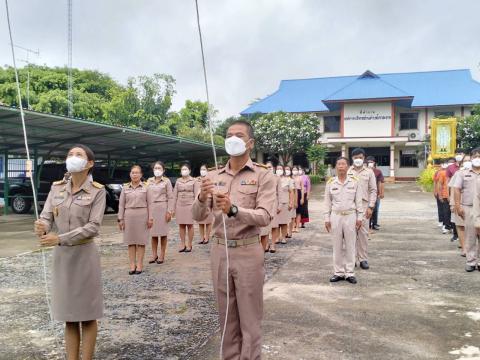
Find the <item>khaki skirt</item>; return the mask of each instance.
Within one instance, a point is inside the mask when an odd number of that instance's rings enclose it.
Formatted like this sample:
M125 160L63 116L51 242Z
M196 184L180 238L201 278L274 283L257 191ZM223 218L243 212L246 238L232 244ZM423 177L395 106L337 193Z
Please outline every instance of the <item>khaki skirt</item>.
M193 225L194 223L192 212L193 204L189 205L177 205L175 210L176 222L179 225Z
M103 300L103 288L101 276L100 256L96 245L93 241L89 243L75 246L56 246L53 251L52 294L52 311L54 320L65 322L76 322L96 320L102 318L104 309Z
M124 244L129 245L147 245L148 241L150 237L150 232L147 226L148 216L148 212L147 208L126 208L124 216L125 228L123 234L123 238Z
M288 208L288 204L280 204L279 209L280 209L280 213L276 214L272 223L272 227L275 228L280 226L281 225L286 225L290 223L291 219L291 212Z
M198 222L199 225L206 225L213 224L214 220L214 216L212 212L205 220Z
M150 237L163 237L168 235L169 227L168 223L166 222L165 218L167 211L167 202L154 202L151 206L151 216L153 219L153 225L150 231Z

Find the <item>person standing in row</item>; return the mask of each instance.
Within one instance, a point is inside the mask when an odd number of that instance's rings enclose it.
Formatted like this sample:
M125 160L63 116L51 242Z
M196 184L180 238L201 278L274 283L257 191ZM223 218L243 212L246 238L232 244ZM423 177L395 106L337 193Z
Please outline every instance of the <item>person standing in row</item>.
M471 155L472 169L461 170L455 180L454 189L455 187L455 208L457 215L463 219L465 224L465 241L466 263L465 269L467 272L471 272L477 269L480 270L480 264L478 240L479 235L475 228L475 221L473 209L476 183L480 178L480 147L472 150Z
M163 264L165 258L169 228L169 224L172 218L173 206L173 190L171 182L168 177L165 176L165 167L163 162L157 160L152 167L154 177L149 178L147 182L148 186L149 198L151 202L150 212L153 220L153 224L150 230L152 249L152 257L149 262L151 264L155 263L159 264ZM160 240L160 256L158 256L158 250L159 238Z
M353 164L349 169L347 173L348 176L353 176L357 178L361 186L364 211L364 216L361 228L357 231L356 256L361 268L365 270L369 269L368 256L369 223L369 221L374 210L377 197L377 189L375 176L372 170L364 166L366 154L363 148L357 148L352 151Z
M443 221L442 233L447 234L452 229L451 222L451 215L449 202L448 181L446 174L446 170L448 166L448 161L443 160L441 165L441 169L438 173L437 178L437 187L436 191L439 199L441 212L441 216Z
M200 183L197 180L190 176L191 168L188 163L184 163L181 168L181 178L177 179L174 190L174 205L176 221L179 226L180 244L180 248L179 252L184 252L188 253L192 251L192 246L194 234L194 221L192 217L192 207L195 199L198 193Z
M311 180L308 174L308 170L307 169L303 170L301 167L299 170L301 178L302 178L302 182L304 189L304 198L303 211L301 215L301 227L305 229L305 223L309 223L309 215L308 202L311 192Z
M260 232L260 241L264 249L265 254L266 253L270 252L271 253L276 253L275 244L270 244L273 221L273 219L267 226L261 227ZM265 165L268 171L271 172L274 176L275 172L272 161L267 161Z
M337 282L342 280L346 280L352 284L356 284L357 282L354 271L356 254L355 250L356 244L357 232L364 222L364 215L363 192L360 184L357 178L347 175L348 166L349 164L348 159L344 157L339 157L336 162L337 176L332 178L327 182L325 190L324 211L325 229L332 234L333 244L333 253L334 275L330 278L330 282Z
M378 223L378 219L380 204L380 200L384 198L384 181L385 183L384 177L380 169L377 168L376 159L372 156L367 156L367 165L374 173L376 179L377 189L377 199L374 210L370 219L370 229L377 230L381 229Z
M287 235L286 238L292 238L293 232L294 227L296 223L296 216L297 196L297 192L295 188L295 183L292 176L292 168L287 165L284 167L285 171L285 176L289 178L291 186L293 189L293 206L289 212L290 216L290 221L288 225Z
M480 236L480 179L478 178L477 177L474 188L475 187L473 203L472 213L474 226L476 230L477 236ZM480 161L476 161L478 162L476 163L480 165Z
M254 146L254 133L250 123L240 120L232 123L226 133L225 148L230 158L224 169L212 172L202 182L201 191L193 206L193 217L198 221L205 219L213 211L215 217L213 242L211 250L211 258L213 286L217 301L219 313L219 322L223 328L227 317L223 347L222 359L239 359L260 360L262 350L262 336L261 325L263 314L263 288L265 275L264 258L264 250L259 240L260 228L266 226L271 222L275 212L275 177L264 166L253 163L249 156ZM227 267L226 250L224 246L228 246L229 267ZM227 280L229 284L229 300L227 309ZM227 234L224 233L223 216L225 216Z
M150 229L153 224L152 214L150 210L151 203L146 183L142 182L143 172L142 168L138 165L132 165L130 172L131 182L124 184L119 200L118 223L119 228L123 233L123 238L124 244L128 245L128 250L130 266L129 275L140 274L143 272L143 264L146 246L150 237Z
M213 220L213 214L203 221L199 222L198 221L199 227L199 231L201 240L198 244L204 245L209 243L212 228ZM201 177L197 178L198 184L199 182L198 188L200 188L202 179L206 177L208 173L208 169L206 164L202 164L200 170L200 176Z
M454 185L456 181L456 179L460 173L460 171L456 171L453 175L449 182L450 198L449 196L450 204L450 208L452 215L452 225L454 225L456 229L459 242L459 246L458 246L461 250L461 256L466 258L465 247L465 222L463 218L459 216L456 212L455 203L455 189ZM470 155L465 155L463 159L461 170L467 170L467 171L472 169L472 164L471 160Z
M284 175L284 168L279 164L276 169L276 174L278 178L277 194L278 200L278 208L277 213L273 221L272 230L272 243L274 244L279 243L284 244L288 243L286 239L288 231L288 225L290 221L290 212L293 207L293 198L294 186L289 177Z
M305 199L305 195L303 183L302 178L300 174L298 166L294 166L292 171L295 188L297 193L297 197L296 216L293 232L299 232L301 220L301 216L303 211L303 207Z
M97 334L97 320L103 317L103 293L101 275L100 256L93 238L98 235L103 218L106 202L106 192L103 185L88 179L93 170L95 158L92 150L83 145L76 145L67 152L66 167L71 176L68 180L61 180L53 183L39 218L34 224L34 229L42 247L54 246L53 259L51 306L53 320L65 322L65 334L66 354L68 359L80 359L80 345L81 343L83 359L88 360L93 359ZM54 224L58 232L51 231Z
M436 200L437 209L438 215L438 227L443 227L443 219L442 206L439 195L437 190L438 188L438 177L441 170L442 170L440 165L440 168L437 168L433 175L433 194Z

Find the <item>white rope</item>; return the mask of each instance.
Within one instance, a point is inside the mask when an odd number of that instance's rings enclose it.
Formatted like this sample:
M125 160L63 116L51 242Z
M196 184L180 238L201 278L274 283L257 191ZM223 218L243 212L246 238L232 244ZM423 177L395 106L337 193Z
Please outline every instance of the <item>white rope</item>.
M35 217L37 221L39 217L37 195L32 173L32 163L29 150L25 119L22 102L19 78L16 63L15 53L9 11L8 0L5 0L6 14L9 34L13 64L15 75L17 92L18 104L20 110L25 148L27 159L27 169L31 170L26 172L30 175L30 180L32 191L34 206ZM51 330L55 340L57 348L62 352L57 339L49 296L49 293L47 279L47 275L46 256L43 248L41 251L42 256L45 293L45 297L47 305L51 328ZM8 163L8 158L4 160ZM9 176L5 173L5 177Z
M219 170L213 132L213 123L211 115L210 101L206 66L202 35L200 22L200 18L198 4L198 0L195 0L197 22L201 53L205 87L208 109L207 115L208 119L210 138L216 170ZM227 298L225 318L222 331L220 349L220 359L223 359L223 348L227 325L230 302L230 293L229 270L230 269L229 254L227 243L227 233L225 215L222 211L222 217L225 245L226 265L226 286ZM218 182L217 184L217 190L219 189Z

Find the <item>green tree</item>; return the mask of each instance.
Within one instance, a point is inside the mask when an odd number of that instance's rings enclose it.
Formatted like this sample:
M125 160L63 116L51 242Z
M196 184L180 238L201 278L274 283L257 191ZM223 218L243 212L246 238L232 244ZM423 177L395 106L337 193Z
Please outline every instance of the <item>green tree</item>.
M309 162L313 165L313 169L314 175L318 175L323 176L325 175L325 167L323 163L327 153L327 149L326 146L319 144L314 144L308 148L306 152Z
M261 116L252 120L252 124L255 130L256 143L258 148L263 151L273 155L278 154L282 157L283 163L289 163L293 155L298 152L304 151L312 145L320 136L319 120L315 115L307 114L300 114L280 112L276 112Z
M473 115L458 119L457 126L457 140L459 147L466 149L472 149L480 146L480 105L475 105L473 109Z

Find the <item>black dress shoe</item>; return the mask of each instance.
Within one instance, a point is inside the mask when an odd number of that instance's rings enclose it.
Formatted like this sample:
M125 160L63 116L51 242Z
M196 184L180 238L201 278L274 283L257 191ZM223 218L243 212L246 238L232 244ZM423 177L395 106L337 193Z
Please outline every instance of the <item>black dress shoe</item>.
M449 240L452 242L456 241L457 239L458 241L458 237L454 236Z
M183 249L179 250L179 253L185 252L187 250L186 245Z
M330 278L330 280L328 281L332 282L336 282L340 281L345 280L345 277L344 276L334 275Z
M149 264L152 264L156 262L158 258L158 256L156 256L156 258L152 260L149 261Z
M142 274L143 271L142 270L138 271L139 270L135 271L136 276L137 275Z
M366 261L361 261L360 263L360 267L365 270L368 270L369 268L369 266L368 261L364 260Z
M378 230L376 231L380 230L380 226L378 225L373 225L372 228L374 230Z
M129 275L134 275L136 272L136 266L134 270L130 270L129 273Z
M356 276L350 276L345 279L348 282L352 284L356 284L357 282L356 278L354 277Z
M188 249L186 247L184 252L187 253L188 253L192 252L192 248Z
M474 266L470 265L466 265L465 270L467 272L472 272L477 268Z

